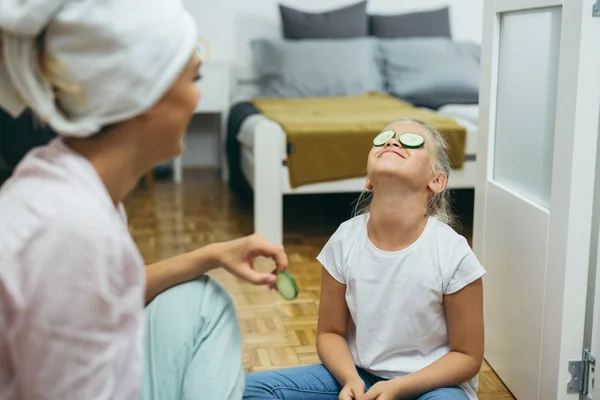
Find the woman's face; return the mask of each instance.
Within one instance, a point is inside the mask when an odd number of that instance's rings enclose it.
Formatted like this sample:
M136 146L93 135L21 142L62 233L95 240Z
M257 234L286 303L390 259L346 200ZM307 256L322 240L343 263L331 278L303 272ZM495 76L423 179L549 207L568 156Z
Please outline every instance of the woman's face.
M155 106L147 113L143 117L146 130L143 134L147 143L160 160L166 160L182 154L184 148L183 138L200 99L200 91L198 85L201 61L195 52L179 77L169 90Z

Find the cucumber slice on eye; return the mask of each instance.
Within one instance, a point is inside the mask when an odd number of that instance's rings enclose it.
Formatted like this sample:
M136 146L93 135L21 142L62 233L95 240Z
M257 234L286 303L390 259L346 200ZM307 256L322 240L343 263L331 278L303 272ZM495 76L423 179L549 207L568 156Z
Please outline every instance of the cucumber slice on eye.
M407 132L406 133L402 133L399 138L400 143L405 147L408 148L418 148L424 145L424 138L420 135L415 133Z
M391 138L395 137L396 133L394 130L389 129L381 132L374 138L373 143L376 146L382 146L386 144Z
M296 298L298 294L298 288L295 280L288 272L284 271L277 274L276 287L281 296L288 300L292 300Z

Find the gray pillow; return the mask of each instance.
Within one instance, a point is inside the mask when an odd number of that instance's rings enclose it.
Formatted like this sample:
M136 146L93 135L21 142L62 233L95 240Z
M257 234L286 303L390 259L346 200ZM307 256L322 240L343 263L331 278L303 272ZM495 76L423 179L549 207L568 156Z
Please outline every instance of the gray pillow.
M383 91L384 87L380 69L377 63L377 43L373 38L361 38L332 40L324 39L295 41L275 39L259 39L251 42L255 68L260 76L261 95L269 97L325 97L363 94L370 91Z
M279 5L284 38L289 39L315 39L338 38L347 38L364 36L368 36L368 16L366 11L367 3L368 2L364 1L359 3L345 7L320 13L313 13L301 11L284 5Z
M369 35L384 38L421 37L444 37L451 38L450 18L449 7L439 9L392 15L369 15Z
M473 42L456 42L457 49L464 54L474 58L480 64L481 52L481 45L477 43Z
M392 95L405 100L415 105L436 109L445 104L478 104L480 66L478 61L470 55L458 49L455 43L446 38L411 38L409 39L380 39L380 45L384 66L384 73L387 89Z

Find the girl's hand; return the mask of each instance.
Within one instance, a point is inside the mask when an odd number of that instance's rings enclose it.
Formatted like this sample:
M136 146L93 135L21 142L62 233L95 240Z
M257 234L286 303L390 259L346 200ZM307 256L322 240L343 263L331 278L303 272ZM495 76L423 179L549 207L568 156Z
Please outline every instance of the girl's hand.
M358 400L397 400L400 395L397 384L393 379L389 381L381 381L372 386L368 392L362 397Z
M358 378L347 382L340 392L338 400L355 400L360 399L365 393L365 385L362 379Z
M220 263L227 271L236 276L246 280L256 285L267 285L271 288L274 288L276 280L275 274L286 269L288 265L288 261L287 256L282 246L274 244L266 239L263 234L254 234L242 238L218 244L218 248L217 257ZM254 258L260 256L270 258L274 260L276 266L273 272L267 273L259 272L254 269L253 264Z

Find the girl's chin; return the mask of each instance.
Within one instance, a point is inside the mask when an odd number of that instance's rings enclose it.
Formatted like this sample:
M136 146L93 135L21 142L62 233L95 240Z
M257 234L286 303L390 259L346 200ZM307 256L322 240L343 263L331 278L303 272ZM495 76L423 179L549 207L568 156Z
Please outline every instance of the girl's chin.
M370 177L375 180L380 179L387 179L385 180L394 179L402 180L406 179L406 174L396 166L388 165L382 165L372 171L371 172Z

